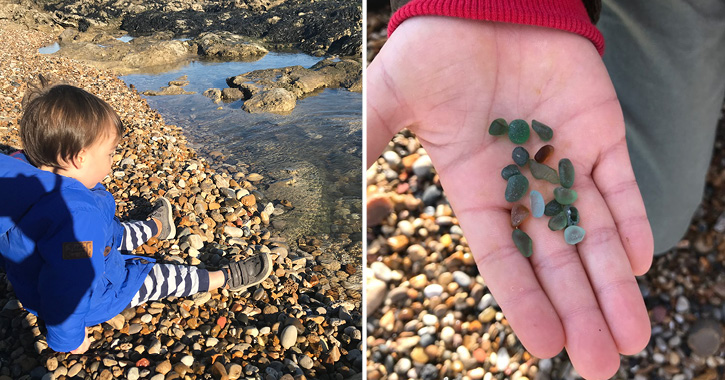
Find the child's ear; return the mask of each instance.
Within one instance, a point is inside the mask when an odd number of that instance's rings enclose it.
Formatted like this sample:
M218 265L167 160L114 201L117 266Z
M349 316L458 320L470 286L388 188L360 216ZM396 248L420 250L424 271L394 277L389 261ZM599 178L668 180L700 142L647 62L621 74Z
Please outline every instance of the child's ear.
M85 149L84 149L80 151L80 152L70 159L68 163L72 166L77 169L81 169L84 165L86 163L87 159L86 155L87 153Z

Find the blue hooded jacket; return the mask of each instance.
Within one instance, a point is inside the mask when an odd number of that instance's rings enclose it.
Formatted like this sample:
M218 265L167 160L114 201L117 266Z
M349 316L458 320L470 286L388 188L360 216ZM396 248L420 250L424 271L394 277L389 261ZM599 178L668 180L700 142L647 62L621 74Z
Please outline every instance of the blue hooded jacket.
M105 322L118 314L127 306L142 284L153 265L153 259L138 256L122 255L118 250L123 234L123 227L115 216L115 202L112 196L100 183L90 190L77 180L41 170L29 164L22 153L11 156L0 154L0 263L4 268L18 298L25 308L45 321L47 329L47 340L49 347L56 351L67 352L78 348L85 338L85 327Z

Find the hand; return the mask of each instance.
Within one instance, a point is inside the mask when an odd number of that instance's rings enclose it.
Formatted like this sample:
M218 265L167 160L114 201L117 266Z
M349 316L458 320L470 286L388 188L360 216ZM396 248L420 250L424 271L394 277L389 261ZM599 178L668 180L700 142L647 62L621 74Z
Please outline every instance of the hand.
M414 132L429 154L485 281L522 343L533 355L544 358L556 355L565 347L575 368L585 378L598 379L613 376L620 365L619 354L632 355L645 348L650 336L649 318L634 275L643 275L652 263L653 237L628 156L622 111L607 72L594 46L586 39L575 34L547 28L440 17L416 17L403 22L367 69L368 166L376 159L395 133L406 126ZM528 219L521 227L534 241L533 255L527 259L518 252L511 239L510 210L512 205L504 200L506 182L500 176L501 169L512 162L511 153L515 145L506 138L488 135L488 127L495 118L538 120L554 128L554 137L549 143L557 149L547 163L556 169L560 158L569 158L575 166L580 224L587 232L585 239L576 246L566 245L561 232L553 233L547 227L548 218ZM530 179L531 189L538 189L548 202L555 186L532 178L527 168L521 171ZM525 146L532 156L543 143L533 131ZM521 202L528 205L528 193Z
M85 336L84 340L80 346L76 349L71 351L70 353L73 354L81 354L85 353L88 349L90 345L91 341L88 334L88 330L86 326L85 331Z

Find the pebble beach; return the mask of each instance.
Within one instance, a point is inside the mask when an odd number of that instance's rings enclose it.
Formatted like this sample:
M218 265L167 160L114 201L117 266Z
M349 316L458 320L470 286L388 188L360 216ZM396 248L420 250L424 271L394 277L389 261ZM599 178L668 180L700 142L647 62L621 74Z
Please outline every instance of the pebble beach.
M580 379L564 352L550 359L535 358L521 345L480 275L457 219L450 207L430 159L414 135L406 130L395 136L382 155L366 172L367 211L367 270L366 274L367 334L367 379L506 379L519 380ZM638 354L621 358L621 367L613 379L713 380L725 377L725 352L721 346L725 316L725 156L723 149L725 123L721 120L703 201L693 219L688 232L676 247L655 259L649 272L638 280L652 324L652 337L646 348ZM386 28L391 9L379 3L379 7L368 10L368 35L367 60L369 64L386 41Z
M191 150L181 128L166 124L161 116L147 104L141 95L109 71L100 70L67 58L39 55L37 49L55 41L56 34L33 30L7 20L0 20L0 124L0 154L22 148L17 128L22 109L20 104L29 82L40 74L81 87L108 101L120 116L127 130L116 153L111 175L102 182L117 201L117 215L122 219L144 218L159 195L172 200L178 236L170 241L151 240L133 253L156 258L160 262L184 263L214 270L230 261L246 258L255 252L270 252L275 262L271 277L260 285L235 294L224 291L204 292L188 298L169 298L128 309L110 321L90 328L94 341L84 355L53 352L46 344L43 323L22 308L4 274L0 274L0 379L241 379L339 379L360 378L363 364L361 297L362 272L359 265L343 264L326 248L328 242L310 235L288 242L272 226L275 217L294 207L288 200L267 198L259 189L266 179L246 165L229 166Z

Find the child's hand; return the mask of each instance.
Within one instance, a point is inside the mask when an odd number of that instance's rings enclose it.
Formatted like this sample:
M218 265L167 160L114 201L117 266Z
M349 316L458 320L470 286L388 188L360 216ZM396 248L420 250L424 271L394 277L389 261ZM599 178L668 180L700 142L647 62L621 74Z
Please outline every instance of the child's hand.
M429 154L485 281L524 346L537 357L551 357L565 347L575 368L585 378L607 378L615 374L620 362L619 354L633 355L644 348L650 336L649 318L634 275L644 274L650 266L654 249L651 230L629 160L622 112L615 92L601 59L591 42L575 34L546 28L441 17L416 17L405 21L393 34L367 71L368 165L376 159L396 132L405 127L412 129ZM538 120L554 129L554 138L549 142L556 150L546 163L556 168L560 158L569 158L575 166L576 178L573 189L580 194L576 204L587 235L578 246L566 245L561 232L551 232L547 226L548 218L528 219L521 228L533 238L533 256L526 260L512 243L509 211L513 205L504 200L506 182L500 176L501 169L512 162L513 144L507 138L488 135L489 124L496 118ZM537 180L530 183L550 200L554 185ZM533 131L525 146L532 156L543 143ZM530 178L529 169L521 170Z
M81 354L85 353L88 349L90 345L91 341L88 334L88 330L86 326L85 333L85 338L82 344L76 349L70 352L72 354Z

